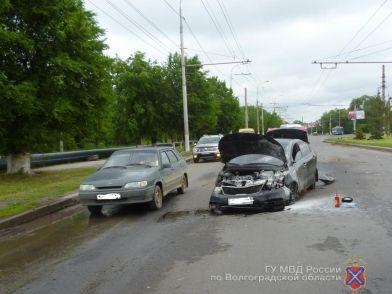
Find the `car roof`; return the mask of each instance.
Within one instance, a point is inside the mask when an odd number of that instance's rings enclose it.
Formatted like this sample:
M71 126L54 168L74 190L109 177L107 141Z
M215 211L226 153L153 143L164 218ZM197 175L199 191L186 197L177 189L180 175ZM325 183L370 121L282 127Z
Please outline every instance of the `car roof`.
M170 150L174 150L174 148L170 146L143 146L139 147L136 147L126 148L119 150L115 151L114 153L130 152L131 151L137 150L152 151Z

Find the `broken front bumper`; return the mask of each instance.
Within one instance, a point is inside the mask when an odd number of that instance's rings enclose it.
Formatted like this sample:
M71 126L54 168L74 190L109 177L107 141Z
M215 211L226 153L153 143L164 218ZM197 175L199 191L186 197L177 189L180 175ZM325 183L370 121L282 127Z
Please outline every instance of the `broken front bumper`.
M244 194L230 195L214 192L212 194L210 198L210 208L218 207L221 208L240 208L247 209L251 208L264 209L272 208L283 205L289 200L290 196L290 192L287 187L283 187L279 189L269 190L263 190L257 193L251 194ZM252 204L234 204L236 205L229 204L229 199L247 198L245 197L250 197L254 200Z

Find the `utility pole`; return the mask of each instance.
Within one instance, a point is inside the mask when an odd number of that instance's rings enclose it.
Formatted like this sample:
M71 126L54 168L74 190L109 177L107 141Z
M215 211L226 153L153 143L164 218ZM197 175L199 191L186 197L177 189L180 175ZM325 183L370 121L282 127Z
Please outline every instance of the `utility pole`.
M356 131L356 115L355 113L355 117L353 121L353 130L355 134ZM354 111L356 114L357 106L358 105L355 105L354 107Z
M189 152L190 151L189 140L189 132L188 115L187 94L186 75L186 71L185 56L184 51L183 30L183 26L182 5L182 0L180 0L180 39L181 57L181 61L182 83L183 105L184 132L185 147L185 151Z
M259 112L258 97L258 90L257 88L257 93L256 108L257 124L257 134L261 133L260 132L259 123L260 116L259 118Z
M341 122L340 111L340 107L338 110L338 115L339 121L338 119L339 123L339 126L341 126Z
M262 129L262 135L263 135L265 134L264 129L264 108L262 104L261 105L261 113L262 127L261 125Z
M382 99L385 103L385 90L386 86L385 81L385 66L383 63L382 68L382 79L381 94Z
M329 125L329 133L332 134L332 119L331 114L330 112Z
M248 128L248 113L247 98L247 88L245 88L245 128Z

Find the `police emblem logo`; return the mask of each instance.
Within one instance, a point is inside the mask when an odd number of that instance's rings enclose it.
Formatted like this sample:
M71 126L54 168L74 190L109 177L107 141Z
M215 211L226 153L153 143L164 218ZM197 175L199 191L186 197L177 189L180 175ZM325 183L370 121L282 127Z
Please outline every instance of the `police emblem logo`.
M344 281L346 286L347 286L354 292L355 292L365 286L366 282L366 273L365 264L362 260L357 257L352 257L347 264Z

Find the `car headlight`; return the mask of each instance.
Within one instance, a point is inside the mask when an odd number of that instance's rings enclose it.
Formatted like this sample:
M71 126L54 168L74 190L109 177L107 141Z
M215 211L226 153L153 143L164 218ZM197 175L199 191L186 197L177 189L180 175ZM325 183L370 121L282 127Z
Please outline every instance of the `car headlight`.
M81 185L80 185L79 189L82 191L90 191L95 190L95 186L93 185L87 184L83 184Z
M197 148L193 148L193 152L196 153L198 151Z
M216 151L220 149L217 147L212 147L212 150Z
M218 194L222 193L222 188L220 186L216 186L214 189L214 192Z
M140 181L136 182L131 182L124 185L125 190L126 189L131 188L143 188L147 186L148 182L146 181Z

